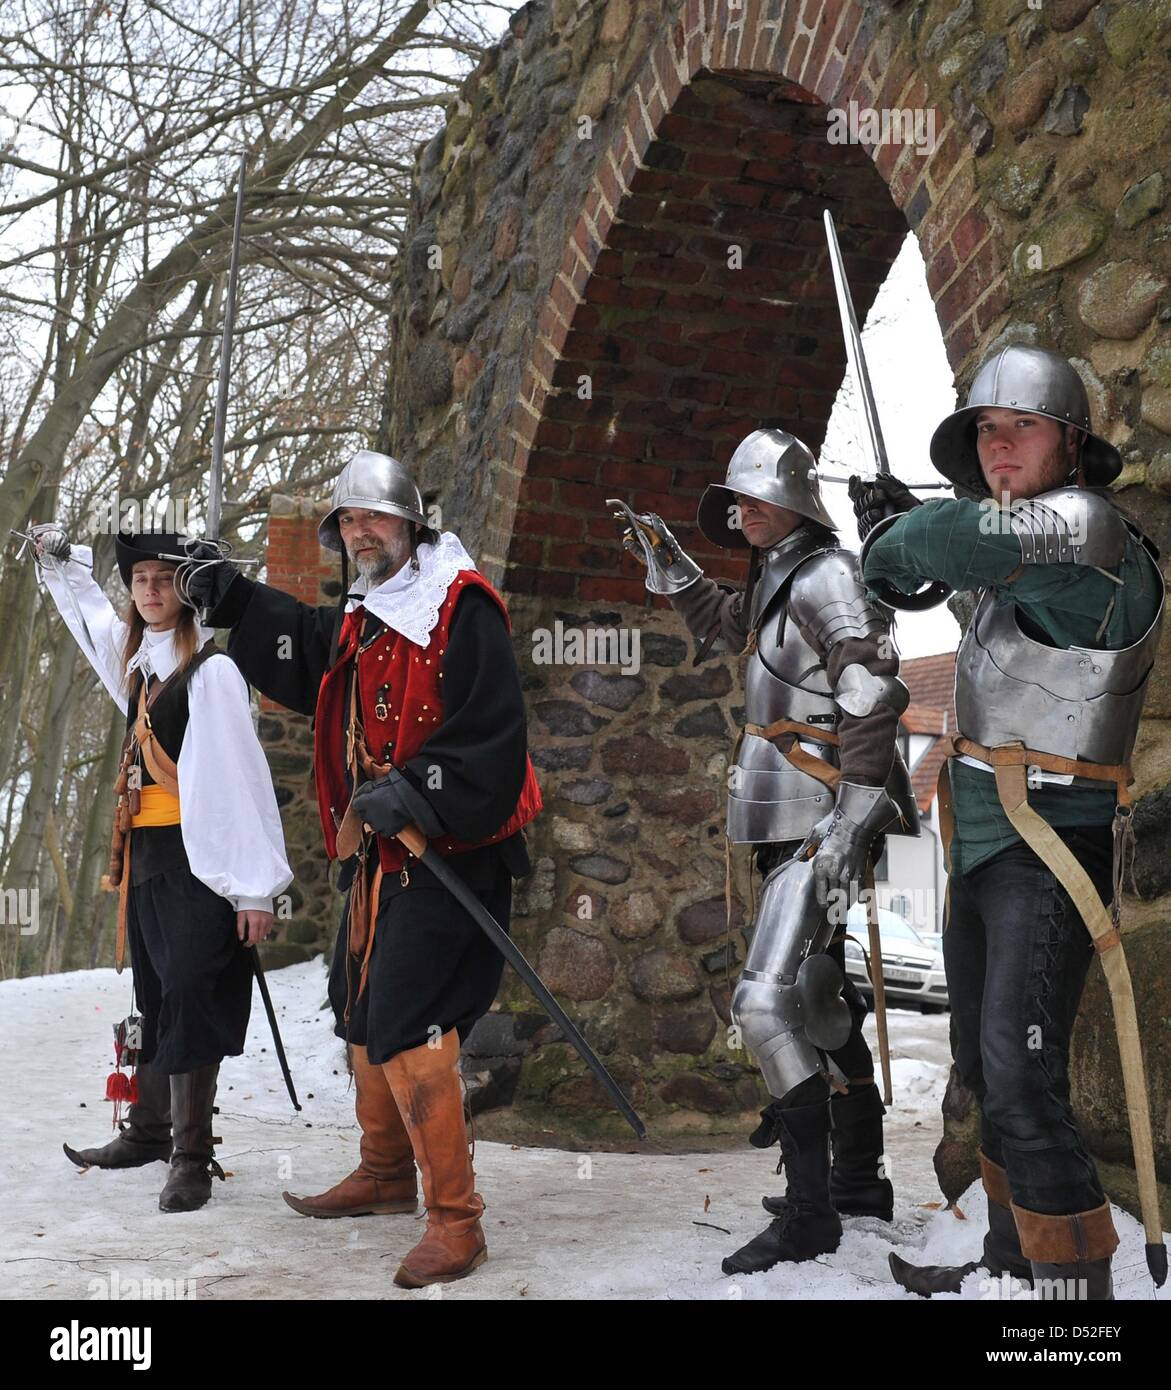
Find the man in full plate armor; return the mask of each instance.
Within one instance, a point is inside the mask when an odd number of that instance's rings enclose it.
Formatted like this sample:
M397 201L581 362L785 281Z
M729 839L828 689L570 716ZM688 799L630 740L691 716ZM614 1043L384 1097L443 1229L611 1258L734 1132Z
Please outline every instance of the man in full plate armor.
M722 1263L725 1274L754 1273L835 1250L842 1236L841 1213L892 1219L893 1193L882 1164L882 1106L861 1024L868 1009L854 985L844 981L845 899L880 848L884 832L918 835L917 809L896 740L899 717L909 699L883 612L867 598L854 555L842 547L819 494L815 458L804 443L779 428L756 429L734 450L723 485L711 485L701 499L697 524L716 545L751 550L749 585L743 592L704 577L658 517L624 509L627 548L647 563L647 588L666 596L701 644L697 661L712 653L747 651L745 694L747 721L729 772L727 831L730 842L753 845L764 882L748 958L733 997L732 1014L772 1096L751 1142L762 1148L779 1141L788 1183L787 1195L763 1201L773 1220L764 1231Z

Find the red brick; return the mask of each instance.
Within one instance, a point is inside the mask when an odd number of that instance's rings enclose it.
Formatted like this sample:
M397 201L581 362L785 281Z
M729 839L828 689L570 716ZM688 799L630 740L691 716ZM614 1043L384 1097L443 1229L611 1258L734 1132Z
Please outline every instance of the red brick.
M728 389L727 383L722 381L695 377L678 377L670 385L670 397L674 399L686 399L713 405L722 404Z
M604 487L632 487L670 488L673 473L668 466L644 461L610 461L602 462L599 471L599 483Z
M537 537L523 538L514 535L510 542L508 552L508 564L513 565L527 565L539 567L543 564L544 556L544 542Z
M944 336L945 348L949 362L954 371L958 371L975 346L977 337L972 318L968 317L955 325Z
M1008 309L1012 302L1012 294L1006 279L991 289L979 303L976 310L977 324L981 335L987 332L994 322Z
M530 465L530 475L549 479L566 479L572 481L593 481L596 477L599 466L599 459L594 454L553 454L546 451L535 452ZM551 497L545 500L552 501Z
M521 567L507 567L503 587L506 593L540 595L547 597L571 597L575 588L575 575L546 568L536 569Z
M534 447L566 451L571 447L573 434L568 425L552 420L546 415L539 423L534 440Z
M535 506L543 504L551 504L553 500L553 482L547 478L525 475L521 482L520 499Z
M730 150L716 151L693 149L687 155L685 167L688 174L709 178L737 181L744 175L746 168L746 161Z
M972 208L963 217L957 225L951 237L951 241L961 265L968 261L979 244L987 235L990 229L986 218L979 208Z
M793 42L790 47L788 58L785 64L785 71L798 80L803 80L801 75L809 55L811 44L809 37L802 33Z
M680 344L660 342L643 344L643 352L646 357L670 366L685 367L693 366L700 356L696 348Z
M623 579L581 577L577 583L577 596L584 600L601 600L609 602L640 604L645 602L646 594L644 580L637 578Z
M955 273L957 266L955 255L950 244L945 244L926 266L926 277L929 290L933 296L937 296L940 291L950 280Z
M518 509L514 518L514 533L522 535L550 536L571 540L581 540L585 534L582 517L557 510L523 511ZM558 484L558 486L574 486L569 484Z
M622 429L611 432L606 426L580 425L574 429L574 447L579 452L613 458L637 459L644 456L647 442L646 436L638 432Z

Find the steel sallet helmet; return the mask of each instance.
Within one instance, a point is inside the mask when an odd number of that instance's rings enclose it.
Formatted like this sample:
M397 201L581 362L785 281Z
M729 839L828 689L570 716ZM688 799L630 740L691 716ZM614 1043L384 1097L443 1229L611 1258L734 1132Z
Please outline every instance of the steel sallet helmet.
M1085 431L1080 456L1087 484L1102 487L1117 478L1123 466L1119 450L1092 431L1087 391L1078 373L1068 361L1055 352L1026 345L1010 345L983 362L972 383L965 406L944 419L931 438L930 455L936 470L949 480L974 493L989 495L977 455L975 420L981 409L997 407L1035 413Z
M816 459L808 447L793 435L776 428L755 430L740 443L730 459L724 484L709 484L700 501L697 520L700 529L707 539L720 546L749 549L749 542L736 523L735 497L737 493L780 506L836 530L836 524L823 505L819 491Z
M321 545L337 552L344 552L337 514L344 508L368 509L403 517L423 527L427 526L422 496L417 484L402 463L388 455L362 449L354 455L343 469L333 489L330 511L318 526L318 537Z

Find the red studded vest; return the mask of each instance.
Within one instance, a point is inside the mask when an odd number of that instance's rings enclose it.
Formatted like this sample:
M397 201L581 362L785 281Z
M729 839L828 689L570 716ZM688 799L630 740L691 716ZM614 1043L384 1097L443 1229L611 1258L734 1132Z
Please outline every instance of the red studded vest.
M494 598L511 632L511 624L503 599L476 570L463 570L453 580L425 649L388 627L362 648L353 613L347 615L341 630L342 654L321 681L316 709L314 759L316 790L328 857L336 859L336 832L349 801L345 778L345 734L347 670L356 653L359 702L368 749L374 760L403 768L443 721L442 668L454 606L465 586L477 585ZM431 840L429 846L445 856L503 841L533 819L542 809L541 795L531 760L526 756L526 773L515 811L493 835L471 843L446 836ZM400 870L410 855L397 839L377 837L383 872Z

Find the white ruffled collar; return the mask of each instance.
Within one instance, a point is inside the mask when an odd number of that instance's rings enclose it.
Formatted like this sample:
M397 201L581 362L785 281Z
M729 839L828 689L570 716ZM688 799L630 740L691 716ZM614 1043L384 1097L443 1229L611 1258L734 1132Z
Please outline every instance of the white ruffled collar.
M138 650L127 665L127 675L136 670L142 670L145 679L154 674L162 681L167 679L177 667L178 657L174 641L175 629L156 632L146 627ZM196 622L198 650L214 635L214 630Z
M420 567L416 573L408 563L367 593L365 586L367 581L361 578L351 587L347 611L361 604L384 623L421 647L427 646L431 632L438 622L440 610L457 573L463 570L476 570L476 565L455 534L443 531L437 544L421 544L416 551Z

